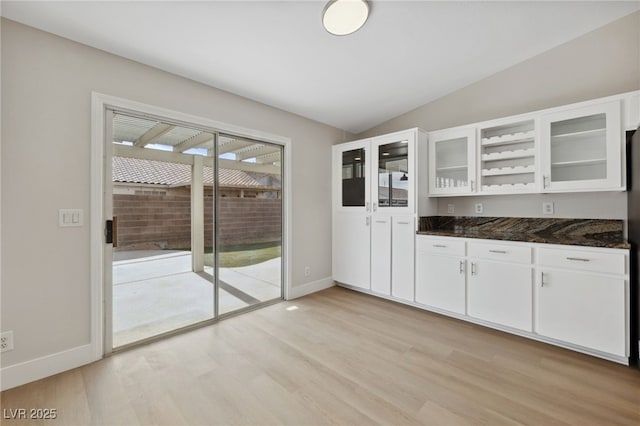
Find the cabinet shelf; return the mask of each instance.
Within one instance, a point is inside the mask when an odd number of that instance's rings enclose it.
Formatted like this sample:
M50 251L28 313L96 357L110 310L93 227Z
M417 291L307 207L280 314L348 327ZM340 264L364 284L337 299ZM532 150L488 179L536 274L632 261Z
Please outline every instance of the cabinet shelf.
M577 139L585 137L604 136L606 131L603 127L599 129L588 130L569 133L565 133L551 136L552 140L560 141Z
M507 167L503 168L483 169L482 172L482 176L487 176L510 175L531 173L535 173L535 166L531 165L532 166L527 166Z
M565 167L580 166L597 165L606 163L606 158L599 158L597 159L578 160L572 161L554 162L550 165L553 167Z
M452 166L440 167L436 168L436 171L441 172L448 172L459 171L467 169L469 167L466 165L460 165L458 166Z
M485 161L503 160L512 159L526 158L535 156L535 149L532 148L528 149L516 150L510 151L506 151L482 155L482 160Z
M520 190L529 191L535 189L535 183L518 183L514 184L504 184L486 185L482 185L482 190L486 192L494 191L498 192L511 191L522 191Z
M482 146L492 146L504 144L510 144L522 142L527 142L533 140L535 137L535 132L534 130L526 132L520 132L512 134L508 134L500 136L495 136L488 138L484 138L480 141Z

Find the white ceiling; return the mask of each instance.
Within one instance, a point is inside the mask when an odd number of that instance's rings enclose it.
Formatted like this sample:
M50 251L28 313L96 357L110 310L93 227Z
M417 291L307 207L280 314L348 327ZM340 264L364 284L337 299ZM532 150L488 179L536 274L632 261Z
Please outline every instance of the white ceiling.
M261 102L352 132L358 133L604 25L639 9L639 1L544 2L540 1L489 2L372 1L371 14L364 28L349 36L337 37L326 33L321 26L321 14L326 1L264 1L136 2L60 2L2 1L2 15L10 19Z

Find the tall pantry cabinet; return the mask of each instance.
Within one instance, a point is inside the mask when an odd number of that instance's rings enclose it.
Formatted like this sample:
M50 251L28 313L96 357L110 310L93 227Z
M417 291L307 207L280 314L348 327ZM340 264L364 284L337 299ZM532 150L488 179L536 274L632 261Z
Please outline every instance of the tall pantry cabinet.
M334 280L344 285L382 295L409 301L414 301L415 235L417 228L416 181L420 178L417 171L417 150L426 145L426 133L418 128L333 146L332 172L333 196L333 274Z

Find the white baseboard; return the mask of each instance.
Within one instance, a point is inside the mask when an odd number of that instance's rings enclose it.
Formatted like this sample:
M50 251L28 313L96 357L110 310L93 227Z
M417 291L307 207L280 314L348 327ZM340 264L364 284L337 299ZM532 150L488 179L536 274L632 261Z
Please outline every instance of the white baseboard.
M289 292L287 300L291 300L313 293L329 288L335 285L335 283L332 277L328 277L315 281L311 282L301 285L292 287Z
M13 365L8 366L0 369L0 390L2 391L63 372L89 363L93 361L91 345L84 345L64 351L45 356Z

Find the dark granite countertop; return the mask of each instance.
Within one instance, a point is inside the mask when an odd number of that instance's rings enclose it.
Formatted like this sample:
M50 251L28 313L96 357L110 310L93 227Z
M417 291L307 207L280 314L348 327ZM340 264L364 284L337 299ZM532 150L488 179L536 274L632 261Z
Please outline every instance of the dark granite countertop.
M418 234L423 235L472 238L568 245L625 249L629 249L630 245L623 237L623 220L596 219L517 218L429 216L420 218L420 224Z

